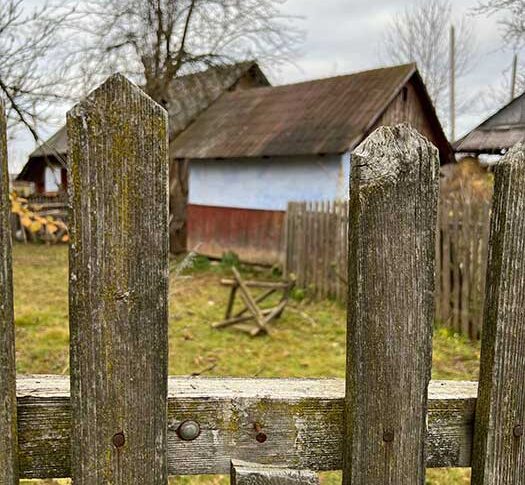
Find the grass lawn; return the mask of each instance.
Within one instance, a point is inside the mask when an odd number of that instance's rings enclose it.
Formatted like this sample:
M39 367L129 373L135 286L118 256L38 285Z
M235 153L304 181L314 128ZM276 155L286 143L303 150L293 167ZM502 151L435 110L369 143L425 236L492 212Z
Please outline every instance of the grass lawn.
M232 330L212 330L209 324L222 318L229 291L219 285L219 279L229 273L219 265L203 268L200 263L198 268L179 276L173 270L171 275L169 332L170 342L169 374L185 375L198 372L208 376L310 377L343 377L345 362L345 312L344 307L332 301L314 302L295 302L287 308L282 318L274 325L271 337L252 338L243 333ZM17 367L18 373L68 373L67 247L61 246L14 245L14 269ZM433 379L477 379L479 354L479 345L471 343L442 329L437 329L434 335ZM429 470L428 483L437 485L470 483L467 470ZM218 477L178 478L173 483L195 484L199 483L218 484L229 483L226 479ZM323 474L323 484L341 483L338 473ZM252 273L248 276L265 278L272 277L267 273Z

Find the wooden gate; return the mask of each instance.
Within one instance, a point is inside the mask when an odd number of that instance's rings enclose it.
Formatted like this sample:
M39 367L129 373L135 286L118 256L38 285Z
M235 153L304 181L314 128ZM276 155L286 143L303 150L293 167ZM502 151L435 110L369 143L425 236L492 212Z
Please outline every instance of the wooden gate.
M75 484L166 484L168 475L231 473L233 483L309 484L317 481L316 471L343 469L344 484L424 484L425 467L473 467L473 484L525 484L524 402L525 290L525 146L511 149L496 171L480 386L472 382L430 382L432 325L434 317L434 260L438 189L438 150L408 126L378 128L355 152L350 210L348 328L346 381L335 379L225 379L167 377L168 228L167 121L166 112L121 75L115 75L68 113L68 137L70 141L69 192L71 208L70 279L71 376L15 376L14 327L5 119L2 108L0 119L0 484L15 485L19 478L72 477Z

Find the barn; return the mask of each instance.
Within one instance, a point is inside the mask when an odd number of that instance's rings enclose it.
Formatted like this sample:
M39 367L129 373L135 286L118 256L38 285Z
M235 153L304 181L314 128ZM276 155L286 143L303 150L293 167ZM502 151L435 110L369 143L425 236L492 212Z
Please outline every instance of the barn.
M172 83L162 102L167 107L169 115L170 139L174 139L182 131L202 112L220 96L226 91L264 86L270 85L268 81L255 62L247 62L232 65L211 68L205 71L176 78ZM45 142L40 145L30 154L27 162L18 176L17 180L35 183L35 189L38 194L55 194L65 190L67 186L67 172L65 167L67 158L67 138L66 127L63 126Z
M256 63L244 63L209 74L209 70L199 75L208 81L197 83L195 77L187 76L167 94L170 125L170 156L171 166L188 170L187 205L187 249L217 258L227 251L235 252L245 261L272 265L281 259L286 206L289 200L313 200L345 198L348 192L348 181L352 150L378 126L404 122L409 123L430 139L439 148L442 164L453 160L453 153L440 124L415 64L411 64L377 69L346 75L275 87L271 87ZM39 190L57 189L52 180L47 181L46 176L49 166L60 166L52 157L57 152L67 158L67 133L62 129L32 154L18 179L34 181ZM61 186L67 185L67 174L61 170ZM179 200L172 194L172 201Z
M176 138L170 147L173 157L187 160L190 168L188 219L188 249L197 248L199 252L218 258L226 249L236 252L246 261L271 264L280 260L287 202L293 200L311 201L343 198L347 197L351 152L375 127L403 122L409 123L430 139L439 148L442 164L453 159L452 150L444 134L429 97L415 65L410 64L288 85L225 93Z
M525 92L519 96L515 98L455 143L454 148L456 152L477 155L502 155L516 143L525 141Z

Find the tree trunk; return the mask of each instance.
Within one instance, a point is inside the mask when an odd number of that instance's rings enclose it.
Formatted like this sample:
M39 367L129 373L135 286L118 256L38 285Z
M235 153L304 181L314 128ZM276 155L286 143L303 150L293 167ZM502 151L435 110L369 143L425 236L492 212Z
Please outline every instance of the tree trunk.
M170 238L170 252L176 254L187 251L187 215L188 193L188 178L189 172L187 159L170 159L169 175L170 185L169 190L170 198L169 202L170 220L169 228Z

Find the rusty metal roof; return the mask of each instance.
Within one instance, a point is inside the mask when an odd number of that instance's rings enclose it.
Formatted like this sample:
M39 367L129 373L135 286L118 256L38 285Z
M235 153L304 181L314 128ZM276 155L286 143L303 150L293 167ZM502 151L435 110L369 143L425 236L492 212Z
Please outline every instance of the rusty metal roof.
M170 148L172 156L180 158L225 158L339 153L350 150L359 143L407 81L417 72L415 64L397 66L371 70L359 73L275 87L263 87L242 91L225 93L172 142Z
M514 99L483 122L473 130L455 143L454 148L456 152L484 153L491 154L500 154L514 145L519 142L525 141L525 92L523 94Z

